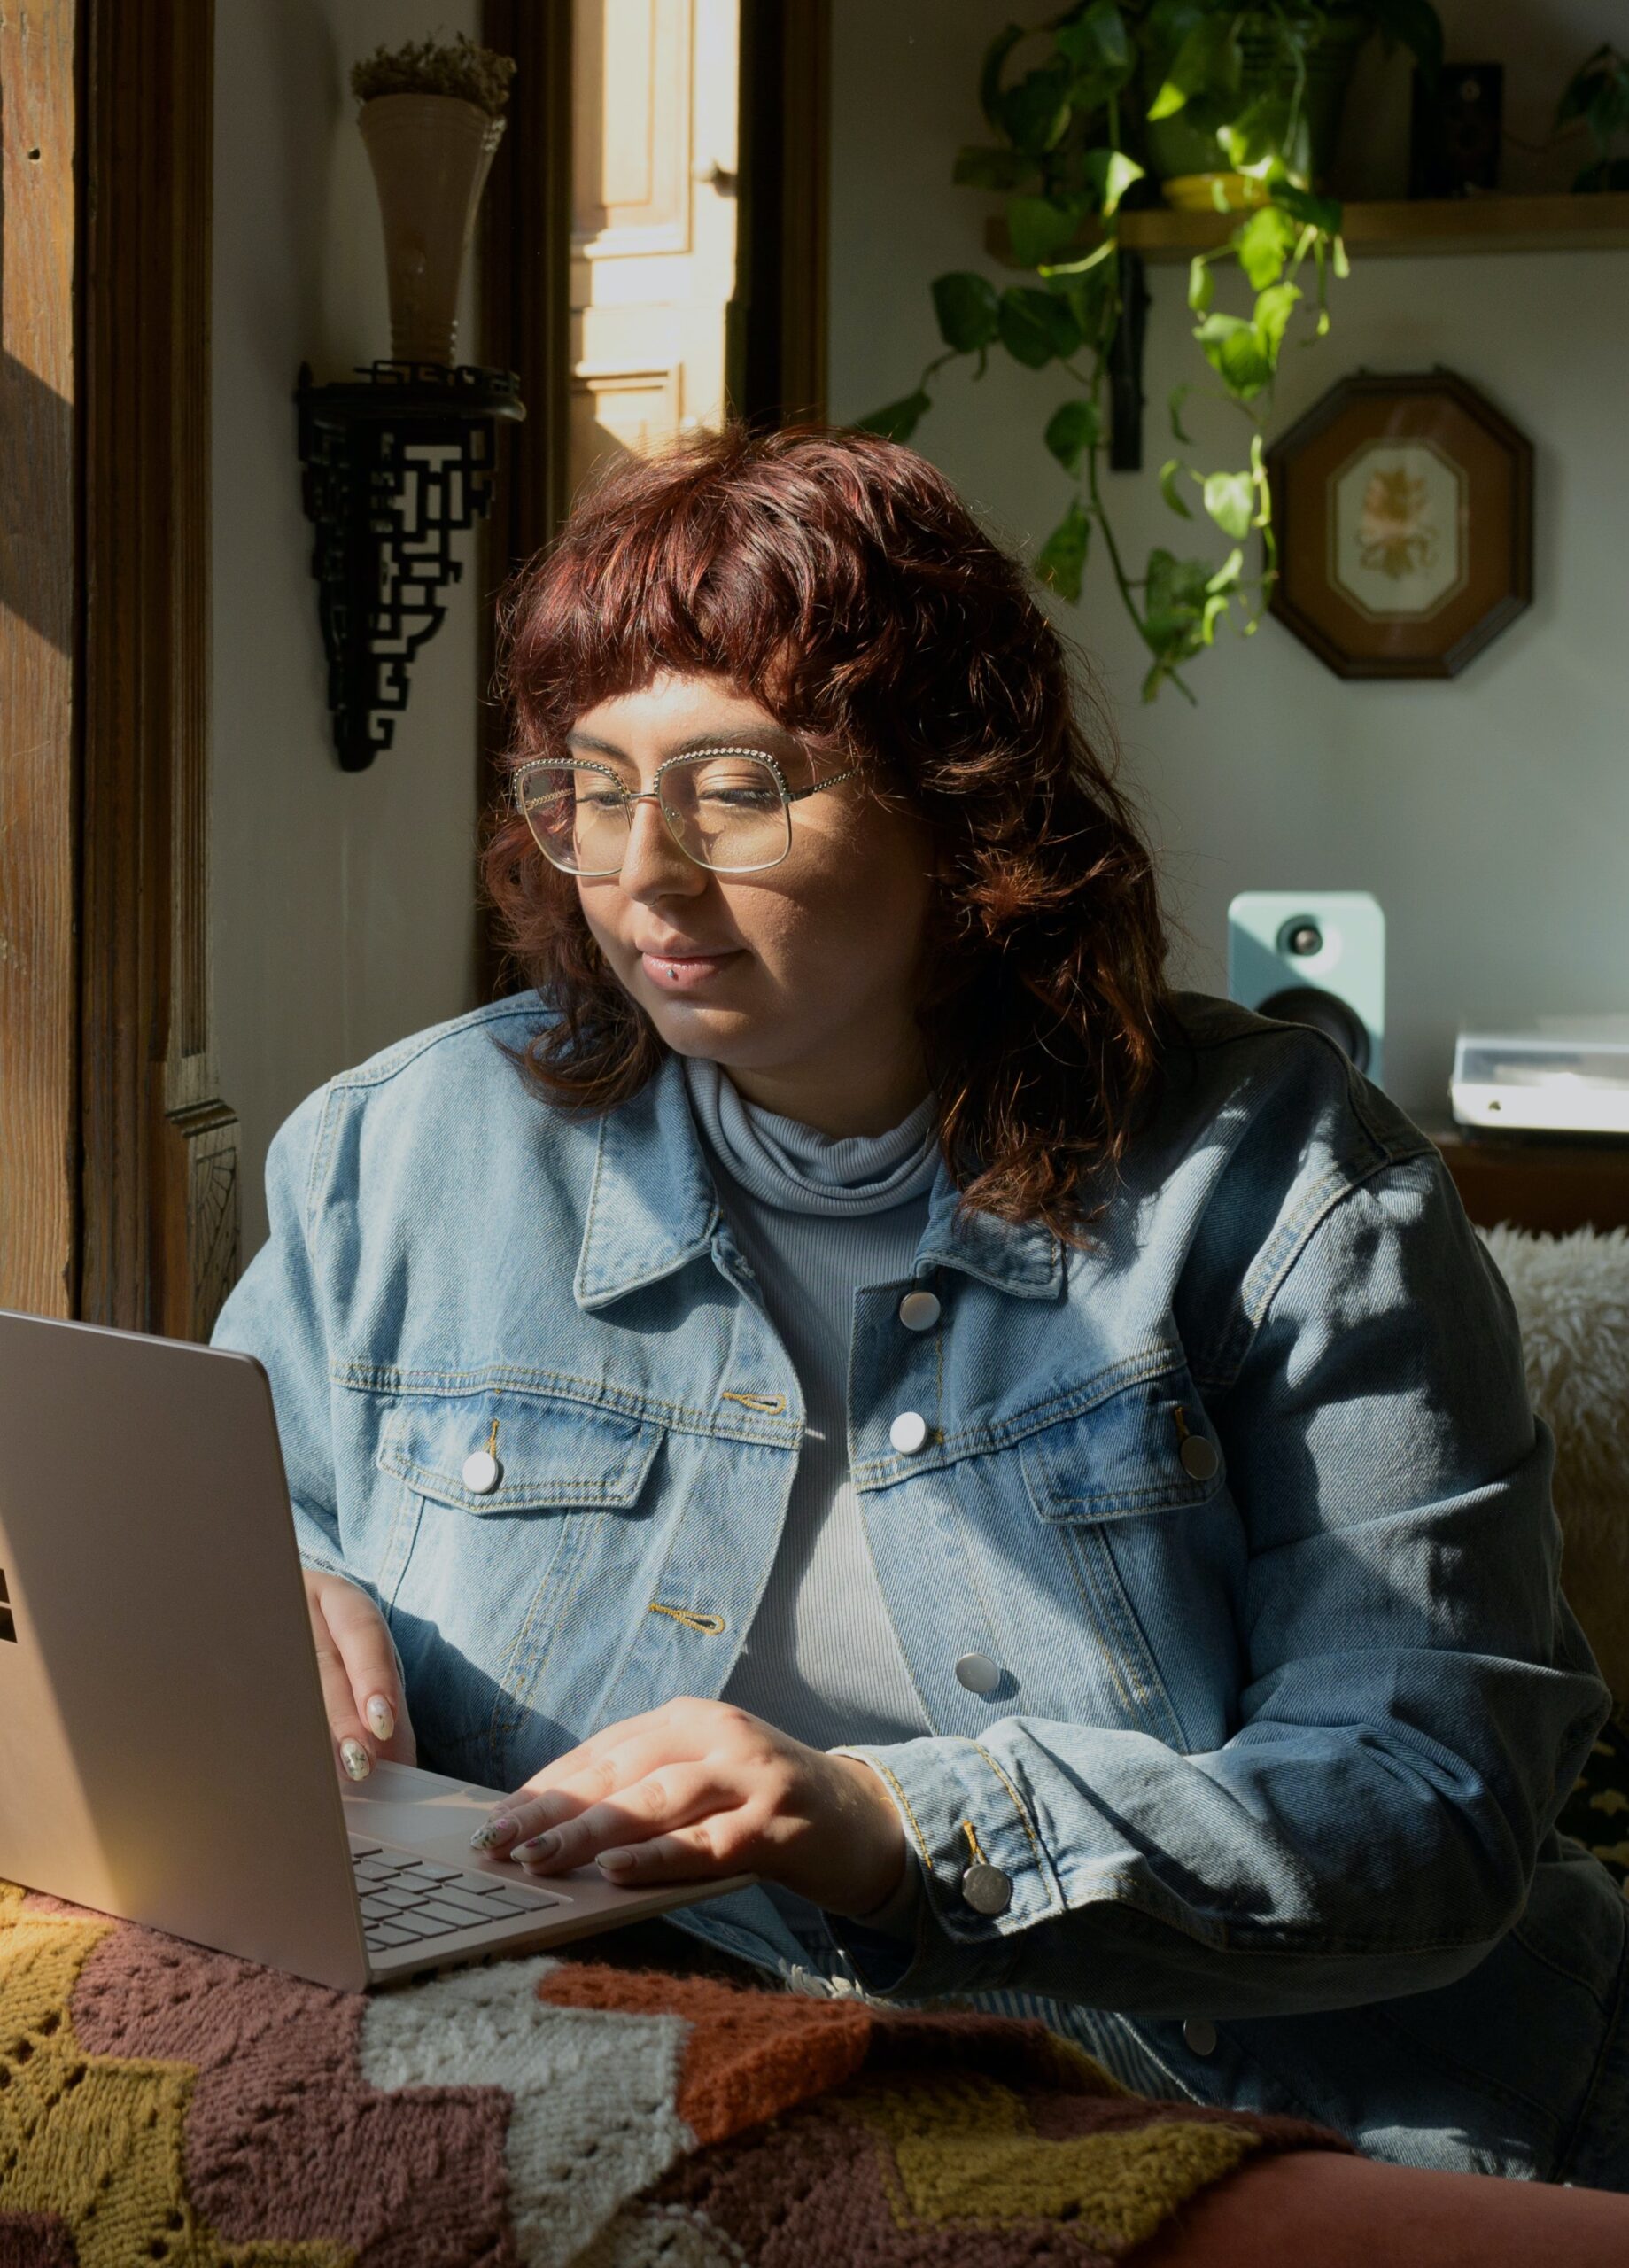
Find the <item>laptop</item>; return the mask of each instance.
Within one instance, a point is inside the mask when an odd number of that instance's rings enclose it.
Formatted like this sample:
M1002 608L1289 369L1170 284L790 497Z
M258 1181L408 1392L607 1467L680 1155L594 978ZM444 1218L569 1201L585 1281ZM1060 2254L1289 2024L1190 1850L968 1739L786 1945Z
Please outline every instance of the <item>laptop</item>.
M755 1876L633 1888L608 1883L593 1866L538 1883L508 1859L471 1851L469 1836L508 1792L381 1760L362 1783L341 1783L326 1720L269 1386L260 1363L238 1352L0 1310L0 1878L342 1990L362 1991L425 1969L495 1953L547 1948L746 1886Z

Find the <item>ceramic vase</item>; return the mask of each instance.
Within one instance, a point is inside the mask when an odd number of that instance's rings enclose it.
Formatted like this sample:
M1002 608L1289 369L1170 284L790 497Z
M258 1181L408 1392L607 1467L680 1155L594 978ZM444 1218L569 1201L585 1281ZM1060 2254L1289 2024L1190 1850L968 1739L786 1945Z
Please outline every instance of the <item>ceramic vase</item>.
M393 360L452 366L455 361L455 311L462 269L488 171L505 122L472 103L450 96L407 93L377 97L363 105L358 117L379 197L386 252Z

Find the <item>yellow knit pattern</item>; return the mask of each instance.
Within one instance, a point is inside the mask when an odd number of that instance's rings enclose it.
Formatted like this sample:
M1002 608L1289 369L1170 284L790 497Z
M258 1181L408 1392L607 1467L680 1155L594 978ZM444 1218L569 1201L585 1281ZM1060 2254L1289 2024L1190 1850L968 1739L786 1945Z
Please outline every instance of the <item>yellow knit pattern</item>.
M896 2219L902 2227L964 2219L978 2223L1056 2221L1058 2237L1072 2237L1086 2249L1116 2255L1151 2235L1184 2200L1238 2164L1261 2140L1254 2132L1219 2122L1166 2120L1086 2135L1051 2138L1036 2134L1019 2095L999 2083L967 2072L911 2085L861 2079L843 2089L837 2100L886 2145L881 2159Z
M184 2187L183 2124L195 2071L188 2063L86 2055L74 2039L70 1999L84 1963L112 1924L103 1919L30 1914L19 1888L0 1883L0 2212L57 2215L68 2228L81 2268L128 2268L149 2261L179 2268L349 2268L353 2253L327 2242L228 2244L218 2238L189 2206Z

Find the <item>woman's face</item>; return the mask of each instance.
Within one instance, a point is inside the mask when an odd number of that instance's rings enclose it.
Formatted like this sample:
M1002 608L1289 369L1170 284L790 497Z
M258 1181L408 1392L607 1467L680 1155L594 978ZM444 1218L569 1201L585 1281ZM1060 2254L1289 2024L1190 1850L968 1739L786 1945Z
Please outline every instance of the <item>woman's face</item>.
M747 1098L834 1133L882 1132L909 1111L927 1085L912 1011L931 889L932 840L919 820L880 809L854 779L808 797L791 807L792 849L780 865L746 875L718 874L694 864L674 840L655 802L637 804L620 874L577 880L584 915L612 971L677 1053L718 1060ZM635 792L649 788L662 759L697 735L765 748L794 788L848 767L839 759L812 761L768 711L721 678L663 674L641 690L607 700L578 716L568 740L574 753L606 765Z

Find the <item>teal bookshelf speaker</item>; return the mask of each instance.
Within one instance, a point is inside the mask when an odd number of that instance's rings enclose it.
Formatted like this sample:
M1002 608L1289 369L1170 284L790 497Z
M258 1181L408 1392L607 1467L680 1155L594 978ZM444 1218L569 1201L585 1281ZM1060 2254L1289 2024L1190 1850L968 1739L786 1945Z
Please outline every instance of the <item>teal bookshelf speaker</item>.
M1359 1069L1378 1086L1384 1084L1385 990L1385 916L1377 901L1367 892L1242 892L1229 908L1228 986L1230 998L1268 1017L1308 1025L1332 1037Z

